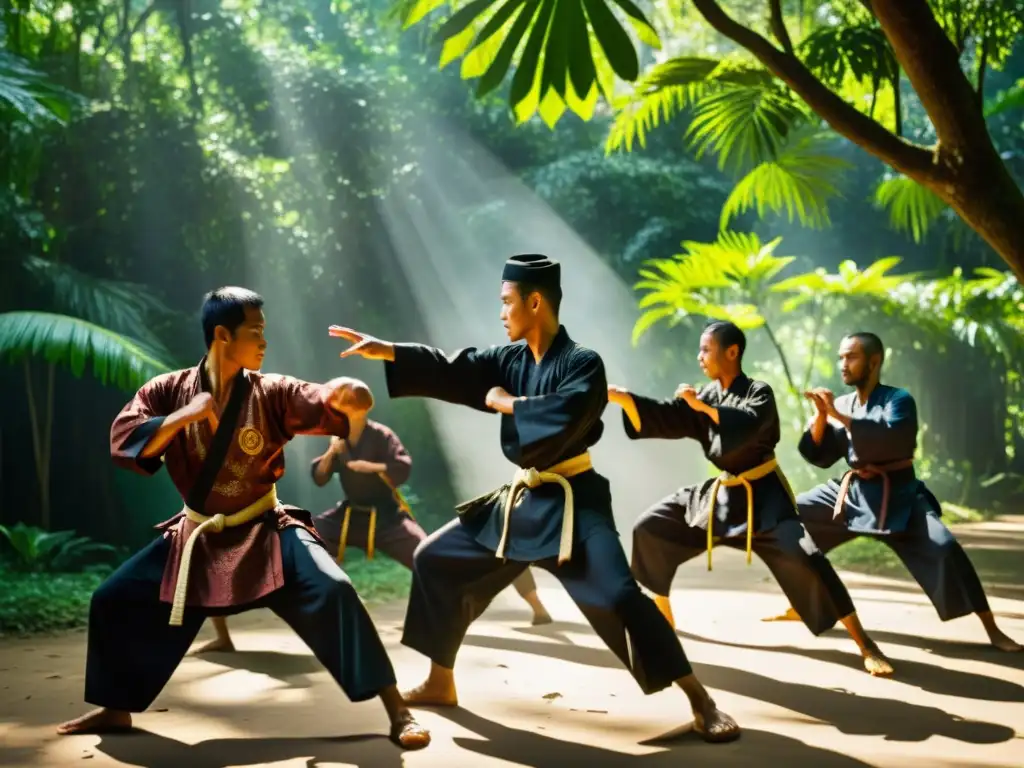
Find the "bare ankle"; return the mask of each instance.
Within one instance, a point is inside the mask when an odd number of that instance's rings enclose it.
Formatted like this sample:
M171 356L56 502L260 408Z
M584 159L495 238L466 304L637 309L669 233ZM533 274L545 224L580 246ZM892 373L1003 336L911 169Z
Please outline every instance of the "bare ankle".
M449 668L444 667L432 662L427 680L428 684L449 687L454 687L454 670Z
M706 711L709 706L714 708L714 703L708 692L696 677L693 673L676 681L676 683L683 691L686 695L694 712L701 712Z

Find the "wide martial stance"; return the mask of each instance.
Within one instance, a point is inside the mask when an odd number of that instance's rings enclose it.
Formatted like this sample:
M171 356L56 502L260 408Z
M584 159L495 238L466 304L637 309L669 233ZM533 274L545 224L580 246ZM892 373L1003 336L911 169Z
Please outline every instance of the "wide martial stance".
M385 360L389 392L393 397L422 396L501 413L501 441L504 454L518 468L510 484L462 505L459 518L430 536L415 553L413 585L402 642L432 659L428 681L405 696L411 705L454 705L458 702L452 669L469 624L532 562L557 576L602 639L630 671L647 694L677 682L690 698L696 729L708 741L726 741L740 735L736 722L720 711L694 674L675 634L633 578L614 525L608 481L593 469L588 449L602 436L601 415L608 401L604 365L596 353L575 343L557 320L561 296L559 263L533 255L510 258L502 273L501 316L511 342L525 340L526 344L463 350L449 357L439 350L415 344L391 344L345 328L332 328L332 334L354 342L343 354Z
M797 496L799 515L821 550L825 552L862 535L878 539L894 551L927 594L943 622L976 613L993 645L1001 650L1020 651L1022 647L998 628L975 568L952 532L941 522L941 506L925 484L916 477L914 465L918 427L916 403L908 391L879 383L885 350L879 337L871 333L855 333L841 340L839 362L843 382L855 390L839 397L821 387L805 394L816 406L816 417L801 439L800 452L813 465L827 469L843 458L851 468L843 475ZM792 607L782 618L794 619L800 612Z
M202 310L208 354L197 366L159 376L143 386L116 418L111 429L111 453L117 465L150 475L165 465L185 504L182 511L159 527L163 534L117 569L94 593L90 607L85 699L100 708L59 728L62 734L130 729L132 713L143 712L164 688L207 616L232 614L269 606L301 636L353 702L380 697L391 719L391 738L406 749L426 746L430 735L414 722L395 684L394 670L373 624L351 583L317 536L308 512L279 503L275 485L284 472L284 445L298 434L347 436L351 391L349 380L340 379L323 386L284 376L259 373L266 347L262 297L241 288L225 288L208 294Z

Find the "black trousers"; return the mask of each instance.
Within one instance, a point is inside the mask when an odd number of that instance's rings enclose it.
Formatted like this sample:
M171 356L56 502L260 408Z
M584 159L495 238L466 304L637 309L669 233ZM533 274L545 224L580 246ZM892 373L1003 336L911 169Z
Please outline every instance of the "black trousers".
M796 518L788 518L769 531L755 534L751 549L768 567L779 585L809 630L817 636L834 627L837 621L855 612L852 598L833 567L804 526ZM640 516L634 526L632 560L633 571L639 583L657 595L667 596L679 565L707 552L707 530L692 526L686 522L686 506L677 494L672 494L650 508ZM719 544L746 550L746 534L722 539Z
M603 641L629 669L645 693L654 693L693 673L679 640L650 598L644 594L632 576L616 531L609 525L595 528L585 540L575 542L571 561L559 566L555 557L534 563L555 575ZM443 667L453 669L458 651L470 624L483 613L496 595L512 583L530 564L502 559L476 541L474 536L457 518L427 538L418 548L414 556L413 579L402 642Z
M946 621L974 613L987 612L990 608L977 572L963 548L935 511L921 509L913 511L905 531L883 534L849 529L843 520L833 520L833 513L839 488L837 483L829 482L797 496L797 504L800 518L822 551L827 553L836 547L861 536L875 538L891 548L931 600L941 620Z
M280 532L285 585L256 602L223 610L186 607L182 626L168 626L171 605L159 600L160 584L171 542L161 536L120 566L94 593L90 607L85 694L85 700L93 705L131 712L143 712L164 688L208 616L233 614L260 607L268 607L290 625L332 675L352 702L371 699L396 682L392 665L373 623L350 581L325 548L304 529L291 527Z

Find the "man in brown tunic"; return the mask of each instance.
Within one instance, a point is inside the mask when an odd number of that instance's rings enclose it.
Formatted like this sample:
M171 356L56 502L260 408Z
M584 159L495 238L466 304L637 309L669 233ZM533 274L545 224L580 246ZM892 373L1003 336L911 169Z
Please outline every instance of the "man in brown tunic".
M427 746L430 735L415 722L396 687L393 667L371 620L349 580L325 548L308 512L279 503L274 486L284 473L284 445L298 434L347 437L353 399L351 380L337 379L323 386L280 375L259 373L266 347L262 297L242 288L222 288L206 296L202 313L207 353L198 366L158 376L143 386L116 418L111 429L111 455L118 465L149 476L165 466L186 504L181 512L158 527L163 534L122 565L93 595L90 610L85 699L100 708L60 726L59 734L122 730L132 727L132 713L144 711L164 688L207 616L232 614L268 606L302 637L353 702L380 697L392 723L390 738L405 749Z
M348 438L332 437L327 451L311 463L312 480L319 486L325 486L336 472L346 498L314 519L316 529L340 564L344 561L345 548L349 546L363 550L371 560L378 549L411 571L415 549L427 536L398 488L407 482L412 470L412 459L399 438L388 426L367 418L375 403L372 391L364 382L352 379L353 404L348 413L350 425ZM547 624L553 621L539 597L532 573L527 568L512 584L533 610L533 625ZM208 652L232 652L235 648L224 617L211 617L217 637L193 649L192 654Z

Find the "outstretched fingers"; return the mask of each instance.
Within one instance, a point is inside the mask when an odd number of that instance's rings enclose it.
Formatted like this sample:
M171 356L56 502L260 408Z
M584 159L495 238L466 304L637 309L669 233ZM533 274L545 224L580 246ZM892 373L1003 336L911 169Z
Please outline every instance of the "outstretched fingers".
M329 328L329 335L333 337L337 337L345 339L352 342L358 342L366 339L365 335L353 329L336 325L331 325Z
M345 358L354 355L362 355L368 347L371 340L362 340L346 349L341 352L339 356Z

